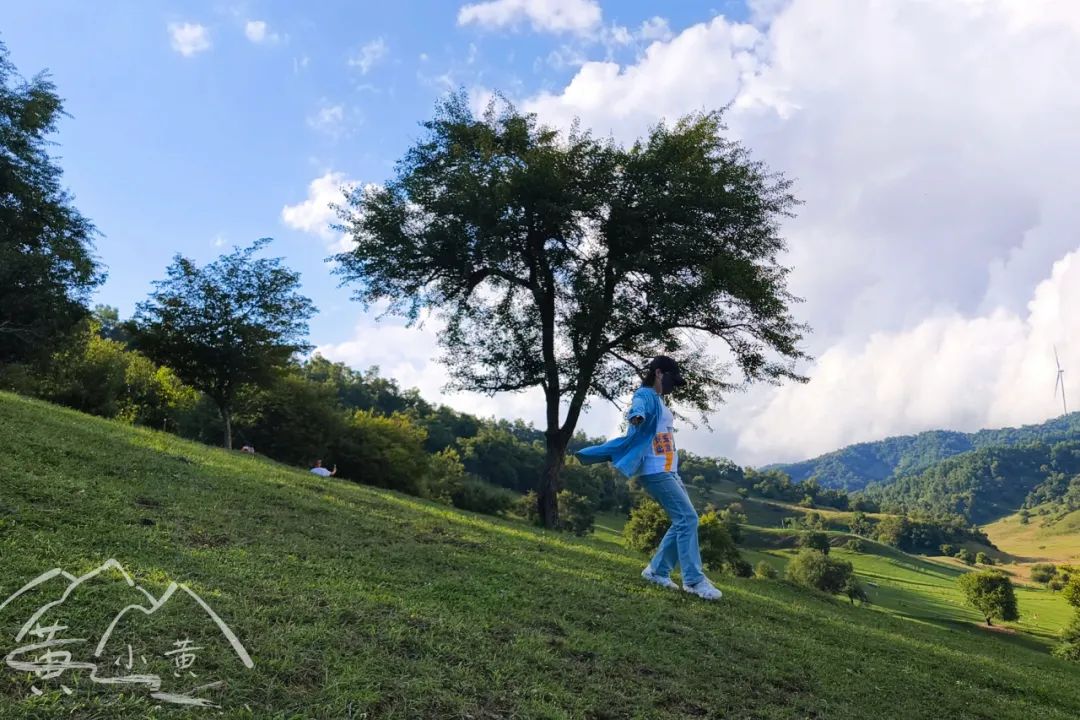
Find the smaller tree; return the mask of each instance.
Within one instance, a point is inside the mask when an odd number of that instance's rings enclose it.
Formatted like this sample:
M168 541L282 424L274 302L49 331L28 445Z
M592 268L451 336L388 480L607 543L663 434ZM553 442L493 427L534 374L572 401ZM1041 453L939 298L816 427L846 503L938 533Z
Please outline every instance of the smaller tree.
M984 552L980 551L976 554L976 563L983 565L994 565L993 559Z
M976 555L970 550L966 548L961 548L955 555L956 558L968 565L973 565L976 560Z
M698 531L701 556L703 563L707 568L715 570L727 569L738 575L736 564L741 560L735 543L726 525L717 512L707 512L700 517Z
M623 529L624 539L628 547L643 553L651 552L657 547L670 525L670 521L666 513L660 505L650 497L645 496L631 512L630 517Z
M857 600L861 604L865 604L869 603L869 597L862 586L852 574L845 581L841 591L845 595L846 595L853 606Z
M833 594L841 592L854 570L850 562L833 558L815 550L804 548L789 563L786 570L786 576L788 580L797 584Z
M1031 579L1036 582L1043 583L1048 583L1054 578L1057 573L1057 567L1051 563L1038 563L1031 566L1030 571Z
M863 553L866 547L864 541L859 538L852 538L847 541L845 546L847 550L856 553Z
M968 603L982 614L988 626L992 625L992 619L999 619L1005 621L1013 621L1019 618L1015 593L1009 577L1000 571L980 571L968 573L960 577L959 584Z
M1070 605L1080 608L1080 575L1073 575L1064 584L1062 591L1062 595Z
M955 545L948 543L940 545L940 551L942 555L948 557L952 557L956 555L957 549Z
M255 258L256 254L271 241L264 237L245 249L237 249L202 268L179 254L167 270L167 279L154 282L155 289L148 300L139 304L132 326L136 346L156 362L173 368L181 380L208 395L216 403L224 425L224 447L232 448L232 417L237 394L245 384L264 385L298 353L311 347L306 343L307 321L316 311L310 300L298 293L300 275L283 266L281 258Z
M824 532L806 532L799 536L798 541L799 547L814 550L827 555L830 549L830 545L828 537Z
M583 537L593 531L594 520L595 516L592 504L586 497L573 493L568 490L563 490L558 493L557 497L559 512L559 528Z
M1074 614L1074 616L1062 631L1060 644L1054 648L1052 652L1055 657L1073 662L1080 662L1080 614Z
M774 579L778 577L778 572L774 566L763 560L758 562L754 569L754 576L759 579Z

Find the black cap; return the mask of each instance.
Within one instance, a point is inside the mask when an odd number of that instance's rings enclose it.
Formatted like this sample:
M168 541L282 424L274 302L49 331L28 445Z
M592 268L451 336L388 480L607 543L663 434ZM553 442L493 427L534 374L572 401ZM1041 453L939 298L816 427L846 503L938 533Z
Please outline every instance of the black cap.
M686 381L681 375L677 362L672 357L660 355L654 358L649 364L646 369L646 374L651 375L658 369L666 373L669 372L674 375L674 383L675 387L680 387L685 385Z

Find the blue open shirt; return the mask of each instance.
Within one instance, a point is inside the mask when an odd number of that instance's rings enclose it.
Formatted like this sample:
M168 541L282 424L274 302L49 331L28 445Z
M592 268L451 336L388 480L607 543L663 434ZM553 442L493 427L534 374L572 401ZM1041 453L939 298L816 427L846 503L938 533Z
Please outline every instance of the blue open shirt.
M609 462L625 476L632 477L640 472L643 459L650 449L660 415L660 398L652 387L641 387L634 393L630 408L625 415L627 419L640 416L645 420L637 425L630 424L626 435L596 446L581 449L574 455L585 465Z

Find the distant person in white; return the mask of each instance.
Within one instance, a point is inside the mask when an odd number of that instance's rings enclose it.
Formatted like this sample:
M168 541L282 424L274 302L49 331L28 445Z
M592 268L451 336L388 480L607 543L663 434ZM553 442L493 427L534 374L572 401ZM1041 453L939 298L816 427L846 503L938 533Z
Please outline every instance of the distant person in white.
M332 471L327 469L322 466L322 460L320 459L315 461L314 466L310 471L312 473L322 477L327 477L336 475L337 469L335 465Z

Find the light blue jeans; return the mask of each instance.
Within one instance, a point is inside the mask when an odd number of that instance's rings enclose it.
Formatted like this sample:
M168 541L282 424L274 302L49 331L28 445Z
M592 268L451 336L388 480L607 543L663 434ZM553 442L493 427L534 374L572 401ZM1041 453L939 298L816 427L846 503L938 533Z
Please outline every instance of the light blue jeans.
M663 507L671 521L671 525L661 541L650 565L652 572L662 577L668 577L678 562L684 585L694 585L704 579L698 536L698 515L678 474L673 472L667 472L639 476L638 480L643 489Z

